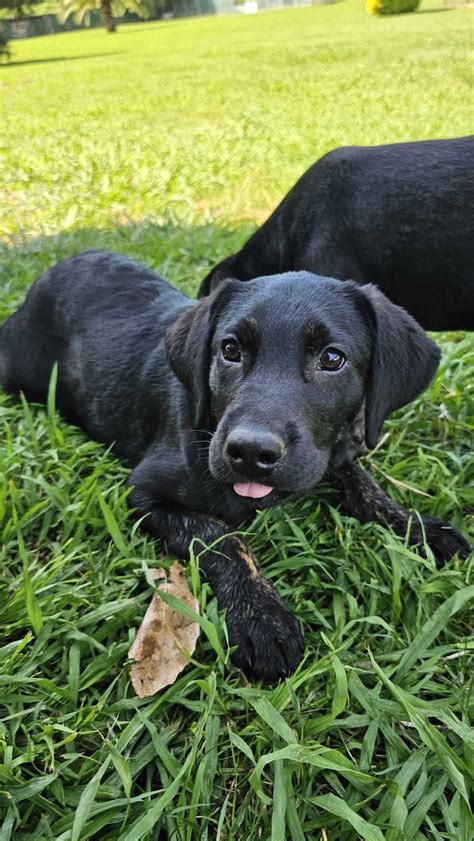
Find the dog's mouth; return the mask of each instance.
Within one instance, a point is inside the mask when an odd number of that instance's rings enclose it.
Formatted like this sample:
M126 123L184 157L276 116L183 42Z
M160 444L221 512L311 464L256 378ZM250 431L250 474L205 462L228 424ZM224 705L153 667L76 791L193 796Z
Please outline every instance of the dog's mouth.
M239 497L249 505L253 509L264 509L285 503L289 499L295 496L297 492L255 482L248 481L246 482L238 482L230 485L234 494Z
M214 471L210 467L210 473L219 484L224 484L235 498L240 498L242 502L246 503L252 507L265 508L280 504L291 498L310 490L320 480L321 476L310 476L306 483L291 481L291 476L286 487L283 485L284 477L268 477L268 481L273 479L272 484L268 484L249 477L232 474L231 470L227 476L220 474L215 475Z
M269 495L274 489L273 487L255 482L247 482L245 483L235 483L233 486L233 490L238 496L253 499L261 499Z
M215 448L211 447L208 465L209 471L212 477L218 485L225 486L230 495L229 502L233 496L235 503L239 501L246 508L253 510L257 508L266 508L281 504L289 499L306 492L312 488L322 479L327 467L327 459L317 453L302 465L300 457L293 463L284 464L280 470L268 471L266 476L263 470L250 471L246 474L233 469L226 462L220 451Z

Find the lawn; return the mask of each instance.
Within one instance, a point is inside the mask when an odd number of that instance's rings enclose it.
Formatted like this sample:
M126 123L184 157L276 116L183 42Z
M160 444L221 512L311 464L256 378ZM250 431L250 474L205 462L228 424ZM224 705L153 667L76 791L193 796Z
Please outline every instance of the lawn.
M150 700L137 700L130 685L127 652L151 596L145 568L170 563L157 543L132 526L126 503L126 470L108 453L47 410L18 403L0 396L0 841L164 840L383 841L470 841L473 829L468 802L474 759L474 740L468 715L473 698L473 562L454 559L442 569L380 525L363 525L340 514L335 500L321 489L298 503L260 514L246 536L267 574L302 621L307 645L305 662L289 681L271 689L251 685L227 663L224 626L209 588L191 576L204 614L215 624L220 642L203 634L191 663L174 685ZM416 14L381 20L367 17L361 2L349 2L238 17L146 23L121 28L114 37L97 30L14 42L14 63L1 69L3 124L0 321L15 309L34 278L59 258L89 246L119 249L147 263L186 291L193 292L210 266L238 247L310 163L333 146L461 135L472 131L470 46L472 37L470 12L427 4ZM438 336L445 354L433 387L385 424L383 445L363 461L392 496L407 506L448 519L468 535L473 526L474 342L467 335Z

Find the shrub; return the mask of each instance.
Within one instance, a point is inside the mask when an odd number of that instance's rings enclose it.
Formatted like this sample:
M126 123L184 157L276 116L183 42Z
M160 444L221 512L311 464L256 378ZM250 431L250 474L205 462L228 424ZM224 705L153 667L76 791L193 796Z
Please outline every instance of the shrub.
M0 23L0 63L7 62L11 59L11 52L8 40L4 32L2 27Z
M366 0L366 7L368 12L373 15L388 15L412 12L418 7L420 0Z

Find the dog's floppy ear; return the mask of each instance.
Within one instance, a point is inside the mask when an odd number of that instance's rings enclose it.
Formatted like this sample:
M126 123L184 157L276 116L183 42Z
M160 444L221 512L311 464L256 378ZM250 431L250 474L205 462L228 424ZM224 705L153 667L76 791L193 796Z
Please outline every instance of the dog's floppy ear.
M213 293L200 302L191 305L174 323L167 331L165 339L165 348L172 370L193 396L194 406L194 424L196 428L203 428L209 424L210 397L209 374L211 359L211 348L217 315L232 293L232 281L222 285Z
M408 403L420 394L432 380L440 361L440 350L415 320L403 309L390 302L378 288L371 284L361 287L368 302L375 333L374 347L370 374L366 394L366 429L365 433L367 446L371 449L376 445L384 420L390 413Z

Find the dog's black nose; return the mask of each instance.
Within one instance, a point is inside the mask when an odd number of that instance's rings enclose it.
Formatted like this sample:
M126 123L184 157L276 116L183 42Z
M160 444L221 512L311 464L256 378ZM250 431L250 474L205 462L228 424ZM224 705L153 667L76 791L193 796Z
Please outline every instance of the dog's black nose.
M246 475L259 474L257 475L268 474L275 468L283 453L284 447L283 441L276 435L266 430L240 427L235 429L229 434L226 444L226 451L228 460L231 466L236 471Z

